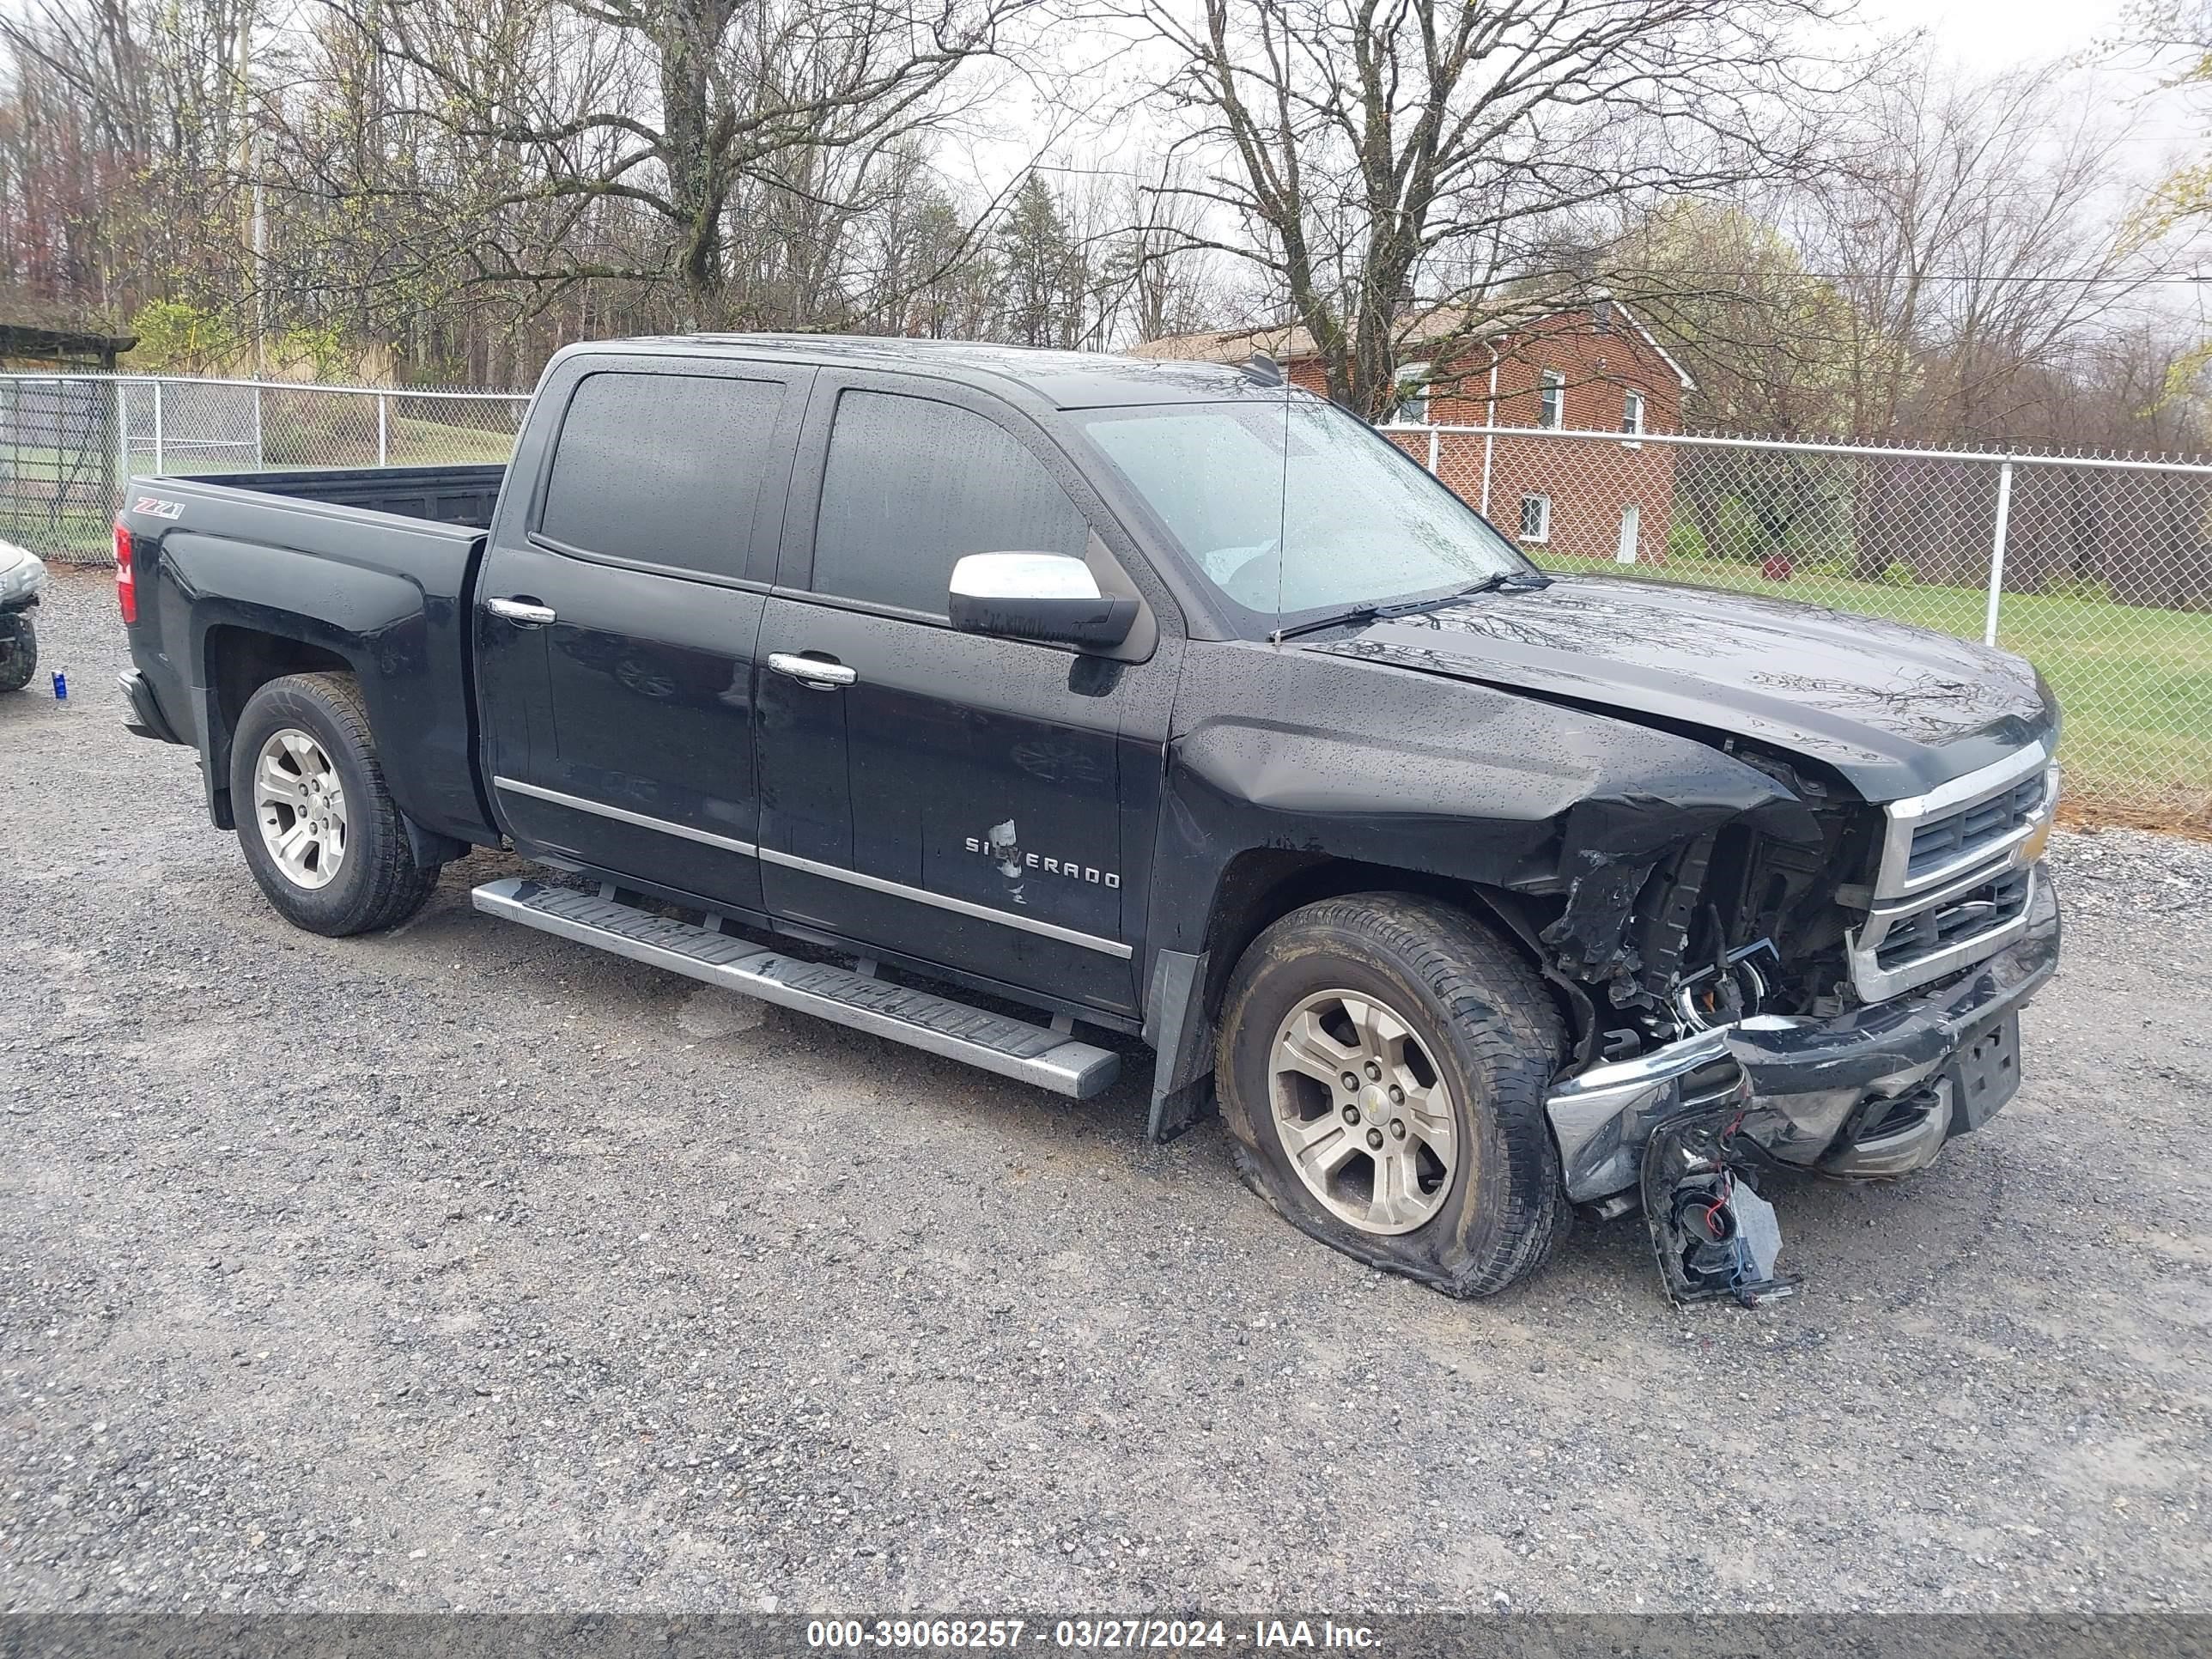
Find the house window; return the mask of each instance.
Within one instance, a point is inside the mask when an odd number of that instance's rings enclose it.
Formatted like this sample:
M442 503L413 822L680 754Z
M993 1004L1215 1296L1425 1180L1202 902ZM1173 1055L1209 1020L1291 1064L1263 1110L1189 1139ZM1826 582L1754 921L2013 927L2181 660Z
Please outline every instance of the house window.
M1621 427L1623 433L1641 435L1644 431L1645 405L1644 395L1639 391L1629 390L1625 392Z
M1539 427L1559 429L1564 423L1564 376L1557 372L1547 370L1540 372L1539 379L1540 403Z
M1520 503L1520 540L1540 544L1548 543L1552 500L1547 495L1530 495L1522 496Z
M1401 366L1396 380L1396 400L1389 418L1395 423L1427 425L1431 420L1431 388L1428 383L1431 365L1426 362Z

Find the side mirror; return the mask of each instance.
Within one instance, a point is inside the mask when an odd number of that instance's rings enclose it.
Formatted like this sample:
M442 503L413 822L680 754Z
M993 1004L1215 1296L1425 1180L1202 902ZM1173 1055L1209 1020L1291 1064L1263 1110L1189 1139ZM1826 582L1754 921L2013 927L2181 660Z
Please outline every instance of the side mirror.
M1127 638L1139 610L1136 599L1104 596L1089 567L1079 558L1052 553L1007 551L968 555L958 560L951 576L948 612L952 626L963 631L1109 650Z

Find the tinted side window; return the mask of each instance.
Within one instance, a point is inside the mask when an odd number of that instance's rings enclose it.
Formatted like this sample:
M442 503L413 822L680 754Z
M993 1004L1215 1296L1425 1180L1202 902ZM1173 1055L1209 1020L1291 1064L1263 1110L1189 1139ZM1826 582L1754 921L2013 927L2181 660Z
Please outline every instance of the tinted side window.
M920 398L848 390L840 397L830 441L817 532L811 585L816 591L943 616L952 566L964 554L991 551L1048 551L1082 556L1089 529L1082 514L1030 452L992 421L965 409Z
M744 575L757 495L769 459L784 388L773 382L658 374L603 372L586 375L572 396L556 441L539 529L543 536L580 550L725 575Z

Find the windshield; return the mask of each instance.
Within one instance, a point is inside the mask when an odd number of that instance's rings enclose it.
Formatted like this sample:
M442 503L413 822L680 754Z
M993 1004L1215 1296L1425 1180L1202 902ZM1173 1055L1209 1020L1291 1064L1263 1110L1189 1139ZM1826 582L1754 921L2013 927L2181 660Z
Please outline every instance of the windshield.
M1389 441L1334 404L1301 394L1285 403L1181 404L1097 411L1083 417L1090 438L1177 539L1194 567L1230 601L1270 621L1435 595L1530 568L1516 549Z

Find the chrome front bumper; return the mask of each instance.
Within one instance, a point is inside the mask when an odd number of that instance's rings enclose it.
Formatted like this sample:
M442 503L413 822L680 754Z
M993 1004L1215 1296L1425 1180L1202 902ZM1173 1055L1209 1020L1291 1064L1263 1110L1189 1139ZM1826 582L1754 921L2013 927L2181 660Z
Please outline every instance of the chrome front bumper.
M1955 1098L1946 1073L1955 1056L2017 1011L2056 969L2062 930L2056 893L2045 869L2036 866L2020 937L1954 981L1923 994L1869 1006L1832 1021L1760 1014L1622 1061L1599 1066L1556 1084L1547 1103L1570 1199L1588 1202L1637 1186L1644 1148L1656 1126L1680 1113L1741 1100L1743 1133L1780 1162L1851 1179L1901 1175L1926 1165L1952 1134L1976 1126L1985 1114ZM1910 1109L1924 1092L1925 1110Z

